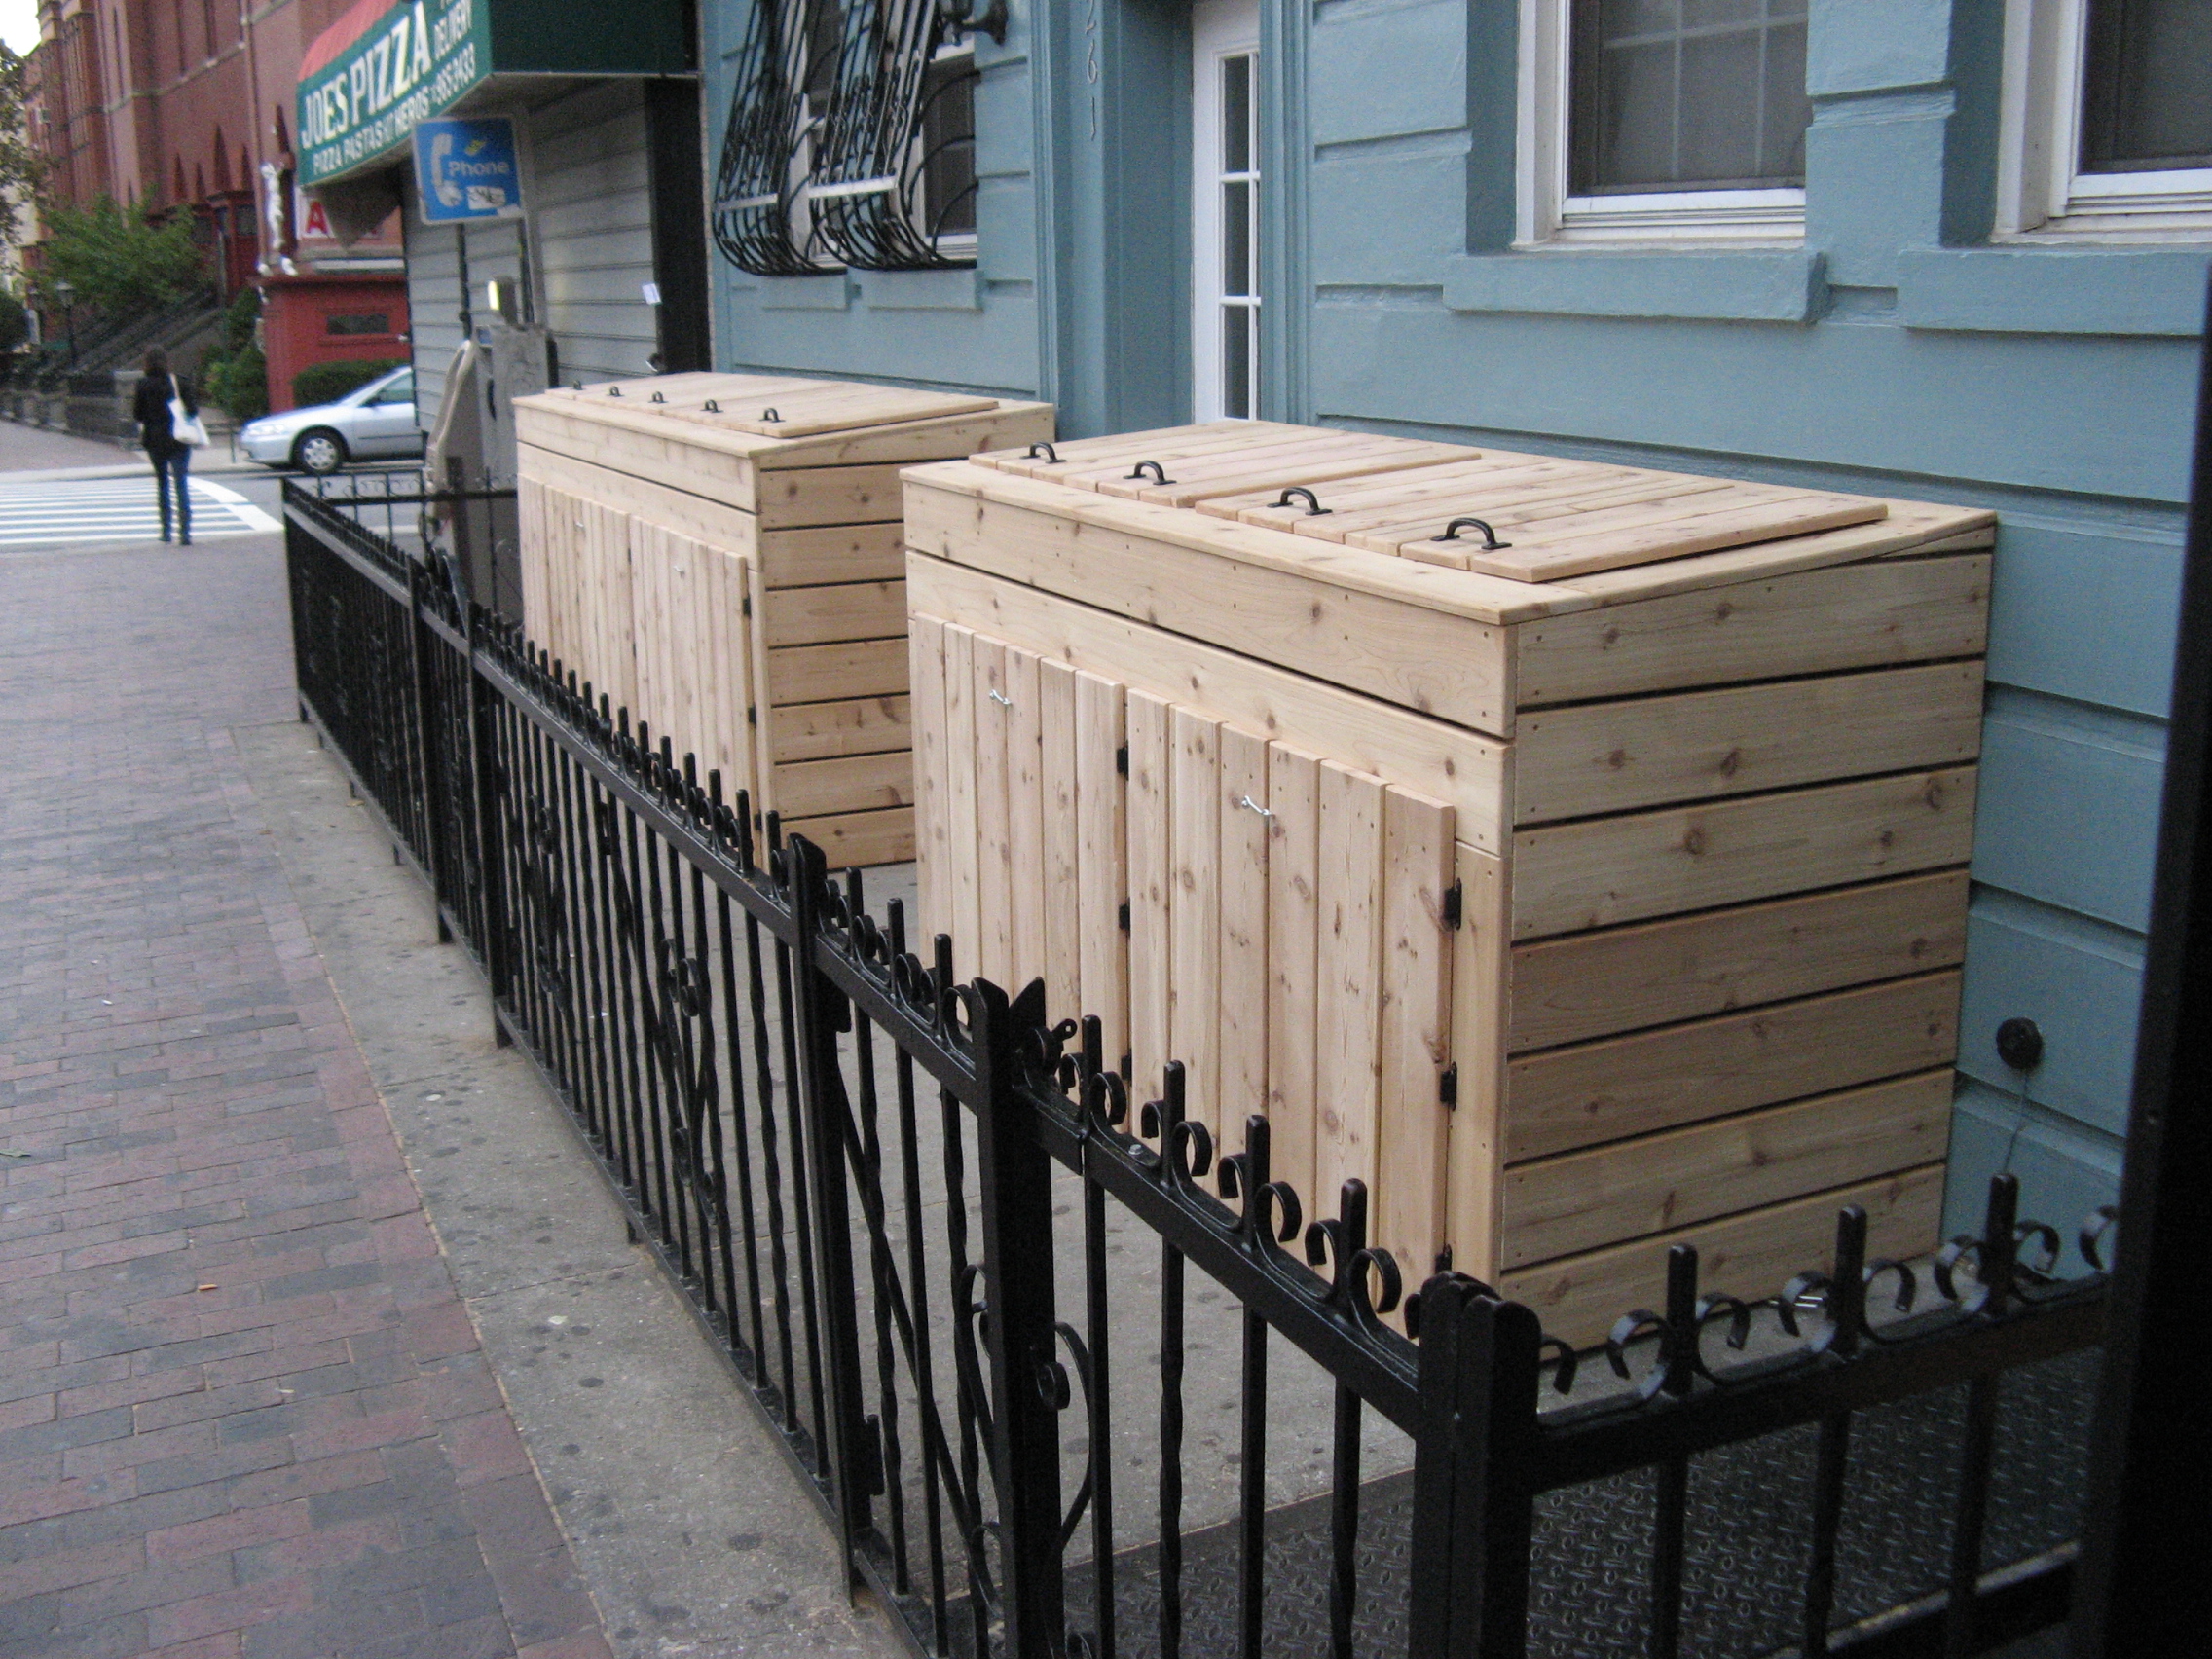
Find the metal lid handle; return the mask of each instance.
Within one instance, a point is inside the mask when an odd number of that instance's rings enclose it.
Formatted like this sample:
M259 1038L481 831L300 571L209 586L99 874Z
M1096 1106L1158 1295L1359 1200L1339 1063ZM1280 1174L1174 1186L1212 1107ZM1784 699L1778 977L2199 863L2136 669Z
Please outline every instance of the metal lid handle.
M1459 531L1465 528L1479 529L1485 536L1482 551L1492 551L1509 548L1512 544L1499 540L1493 527L1486 521L1477 517L1463 516L1452 520L1434 540L1440 542L1457 541Z

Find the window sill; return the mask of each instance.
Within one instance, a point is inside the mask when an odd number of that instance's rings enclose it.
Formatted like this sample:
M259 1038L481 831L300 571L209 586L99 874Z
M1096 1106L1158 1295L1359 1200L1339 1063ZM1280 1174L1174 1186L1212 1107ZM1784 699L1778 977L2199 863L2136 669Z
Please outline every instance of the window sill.
M871 310L980 311L982 307L982 277L976 267L901 272L870 272L860 275L863 303Z
M1704 244L1637 249L1570 247L1553 243L1538 249L1453 258L1445 266L1444 304L1455 312L1757 321L1804 323L1818 314L1825 300L1825 257L1795 247L1729 248Z
M814 276L763 276L756 279L760 310L829 310L841 311L849 309L851 283L846 273L840 271Z
M1903 250L1899 257L1899 319L1908 328L1948 331L2194 337L2202 333L2212 248L2148 248L2074 242L2025 246L2017 242L1987 248Z

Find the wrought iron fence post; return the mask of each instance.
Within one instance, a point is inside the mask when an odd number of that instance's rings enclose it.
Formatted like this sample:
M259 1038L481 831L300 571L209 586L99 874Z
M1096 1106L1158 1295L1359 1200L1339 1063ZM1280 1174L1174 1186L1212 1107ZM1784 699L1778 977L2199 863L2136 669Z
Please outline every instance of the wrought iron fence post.
M1017 1089L1022 1023L998 986L977 980L972 1019L975 1062L983 1099L978 1114L978 1187L991 1382L990 1439L1002 1547L1004 1652L1015 1659L1044 1659L1063 1652L1066 1644L1058 1414L1072 1398L1069 1378L1057 1355L1051 1159L1038 1138L1035 1112Z
M1419 1385L1421 1405L1416 1447L1409 1646L1412 1659L1519 1659L1526 1653L1529 1571L1534 1502L1529 1460L1536 1436L1540 1326L1532 1310L1498 1299L1479 1282L1456 1272L1434 1276L1420 1292Z
M428 568L419 560L409 564L408 613L410 699L415 737L414 759L417 770L414 809L421 814L422 861L430 887L437 943L454 942L445 908L449 888L439 855L439 832L444 807L439 782L441 757L434 752L437 741L428 662L437 644L425 619Z
M471 603L467 614L470 773L476 809L478 882L483 902L481 954L493 1007L493 1024L496 1047L510 1047L513 1041L499 1010L512 982L507 944L501 765L499 758L497 693L479 665L486 611Z
M862 1392L863 1373L848 1198L845 1133L850 1114L836 1037L851 1026L850 1004L815 963L815 951L824 943L823 901L828 892L827 861L820 848L801 835L786 842L792 907L797 934L793 955L798 973L794 1008L797 1064L796 1092L808 1164L818 1291L824 1340L830 1469L850 1584L860 1583L856 1550L871 1524L869 1498L880 1484L880 1466Z

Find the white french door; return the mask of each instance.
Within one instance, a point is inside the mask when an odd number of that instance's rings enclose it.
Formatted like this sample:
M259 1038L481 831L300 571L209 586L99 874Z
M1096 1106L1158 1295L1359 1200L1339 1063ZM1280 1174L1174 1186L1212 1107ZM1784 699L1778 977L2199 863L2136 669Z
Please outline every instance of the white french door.
M1194 89L1193 108L1194 412L1196 420L1252 419L1258 415L1260 297L1258 279L1260 154L1258 140L1259 70L1259 0L1200 0L1193 9Z

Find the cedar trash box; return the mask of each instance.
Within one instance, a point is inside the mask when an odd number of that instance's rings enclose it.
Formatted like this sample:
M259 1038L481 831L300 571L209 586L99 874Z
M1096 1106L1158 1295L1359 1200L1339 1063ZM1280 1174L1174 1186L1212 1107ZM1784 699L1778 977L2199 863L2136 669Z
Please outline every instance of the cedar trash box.
M823 845L834 866L912 858L910 768L898 468L904 463L1051 437L1051 406L820 380L701 372L559 389L516 400L525 625L533 640L682 756L696 755L701 778L719 768L726 795L749 790L757 824L770 812Z
M1264 423L1227 423L980 455L905 473L918 838L925 929L953 935L959 976L1046 981L1051 1017L1096 1014L1140 1103L1160 1093L1164 1061L1185 1063L1188 1112L1235 1151L1250 1111L1270 1117L1274 1172L1322 1214L1355 1175L1373 1192L1372 1229L1413 1289L1444 1261L1536 1308L1553 1335L1589 1345L1626 1309L1660 1306L1669 1245L1698 1244L1708 1285L1758 1296L1828 1250L1839 1204L1864 1205L1877 1253L1905 1257L1936 1241L1952 1094L1994 519L1992 513Z

